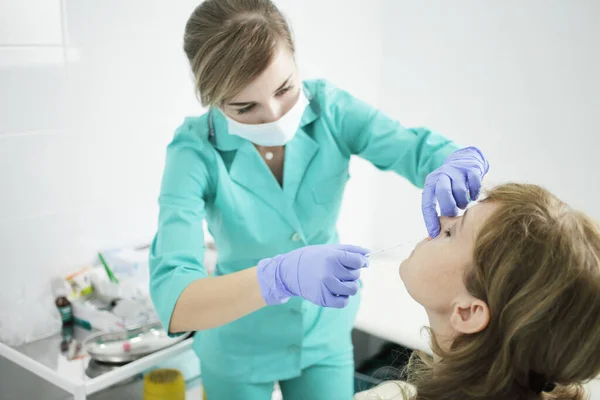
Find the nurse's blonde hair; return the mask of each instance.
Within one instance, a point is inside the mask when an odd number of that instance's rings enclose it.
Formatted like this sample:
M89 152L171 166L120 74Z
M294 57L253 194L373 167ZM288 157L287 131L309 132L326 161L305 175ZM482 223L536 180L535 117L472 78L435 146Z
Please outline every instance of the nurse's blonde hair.
M476 239L473 265L465 275L465 285L471 294L487 303L491 314L488 326L482 332L458 337L449 350L442 349L432 333L432 350L442 361L436 362L425 354L414 354L407 369L409 380L416 388L416 397L406 394L404 398L423 400L519 400L530 399L577 400L586 398L581 384L600 375L600 227L583 213L574 210L540 186L524 184L507 184L492 189L484 201L500 205L484 224Z
M184 49L194 75L197 95L203 106L220 106L235 96L262 73L270 64L276 52L277 45L284 42L293 54L295 50L294 44L289 26L278 8L269 0L206 0L196 7L187 22L184 35Z

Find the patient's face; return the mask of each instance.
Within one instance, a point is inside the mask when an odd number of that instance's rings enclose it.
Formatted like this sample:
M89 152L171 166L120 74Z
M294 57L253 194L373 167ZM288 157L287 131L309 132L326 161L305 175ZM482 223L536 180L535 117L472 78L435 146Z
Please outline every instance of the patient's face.
M497 206L492 203L480 203L469 208L463 216L452 218L442 217L440 221L441 225L441 233L434 239L427 238L418 244L409 258L402 262L400 266L400 275L410 295L429 311L442 314L451 312L456 301L462 294L468 294L464 284L465 274L473 264L474 245L478 232Z

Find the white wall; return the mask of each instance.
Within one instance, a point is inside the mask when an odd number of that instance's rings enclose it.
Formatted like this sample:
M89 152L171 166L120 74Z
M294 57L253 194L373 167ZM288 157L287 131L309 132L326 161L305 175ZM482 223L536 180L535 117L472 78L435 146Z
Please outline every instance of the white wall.
M27 280L29 285L48 282L51 276L67 273L93 260L96 251L102 247L149 241L154 233L158 210L156 205L166 145L185 116L203 113L194 96L187 64L181 48L184 23L198 1L160 1L2 0L0 7L0 249L3 278L0 284L0 297L10 299L11 291ZM325 77L373 103L377 102L381 31L376 29L364 33L353 29L364 21L379 27L380 12L376 2L365 12L359 0L346 1L347 15L342 18L336 12L336 3L313 0L300 2L278 1L291 21L298 38L298 59L306 78ZM362 191L363 186L373 185L373 168L358 160L352 163L353 179L349 186L340 223L343 238L350 242L366 243L372 236L372 221L368 212L352 218L351 210L372 201L374 190ZM0 393L0 398L41 398L49 394L47 385L9 368L5 361L0 367L0 388L10 385L13 392ZM314 8L319 8L323 11L315 16Z
M380 93L379 80L382 57L382 31L381 17L383 0L370 0L367 8L363 0L344 0L342 13L340 9L341 2L333 0L314 0L304 1L276 0L275 2L290 20L296 39L299 66L305 79L325 78L371 104L378 106ZM356 157L351 163L350 169L351 177L346 190L338 225L341 242L354 243L369 247L374 246L374 225L372 205L375 203L377 170L369 163Z
M444 134L465 145L478 145L492 163L487 185L509 181L525 181L543 185L568 202L600 221L600 210L597 206L600 190L597 161L600 141L597 119L600 99L600 2L584 0L563 1L557 0L507 0L500 2L469 0L446 1L442 0L410 1L385 0L383 6L383 54L379 106L408 126L427 126ZM420 191L393 174L379 174L374 216L375 230L374 242L382 247L426 235L420 212ZM600 399L600 381L596 380L587 386L592 399Z
M30 278L44 281L54 274L66 273L91 261L100 247L149 241L154 232L157 215L156 203L166 145L184 116L203 113L194 96L188 67L181 46L185 21L199 1L91 1L69 0L46 2L39 0L5 0L0 6L0 149L0 245L7 286ZM376 105L380 65L381 29L362 31L354 28L365 22L374 27L380 27L380 1L365 11L360 0L345 1L346 14L343 18L337 12L337 2L278 2L291 21L298 40L298 60L306 78L326 77ZM352 179L339 225L345 241L365 243L372 237L370 211L353 218L350 211L373 201L373 190L362 191L363 186L373 185L373 168L358 160L352 164Z
M131 3L67 1L55 2L60 18L61 43L30 42L31 32L21 42L20 31L0 37L0 87L0 181L2 185L0 204L0 238L3 269L7 275L6 284L11 285L28 277L44 281L52 274L65 273L91 260L96 250L104 246L147 240L154 227L156 196L165 144L183 114L194 111L194 98L188 84L184 61L179 52L182 25L191 6L144 5L137 8ZM37 2L11 0L1 4L0 15L5 8L36 9ZM60 60L39 61L38 54L54 48L62 55ZM28 63L28 57L14 58L14 52L22 50L37 62ZM12 12L25 17L29 12ZM35 30L39 25L31 24L28 28ZM36 37L44 37L45 29Z
M431 0L415 2L386 0L383 9L384 44L379 105L407 126L428 126L463 144L480 146L491 162L488 184L517 180L544 185L569 203L600 220L600 210L597 206L600 190L596 162L600 141L597 118L600 105L600 2L581 0L572 1L512 0L497 2L470 0ZM419 212L420 192L393 175L381 174L376 206L376 242L383 245L426 234Z

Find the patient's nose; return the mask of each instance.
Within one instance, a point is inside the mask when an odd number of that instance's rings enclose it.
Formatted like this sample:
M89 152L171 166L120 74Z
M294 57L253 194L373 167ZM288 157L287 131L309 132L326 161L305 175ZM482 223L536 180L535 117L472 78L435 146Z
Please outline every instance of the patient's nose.
M454 224L458 218L459 217L447 217L443 216L439 218L440 222L441 229L442 231L446 228L452 226L452 224Z

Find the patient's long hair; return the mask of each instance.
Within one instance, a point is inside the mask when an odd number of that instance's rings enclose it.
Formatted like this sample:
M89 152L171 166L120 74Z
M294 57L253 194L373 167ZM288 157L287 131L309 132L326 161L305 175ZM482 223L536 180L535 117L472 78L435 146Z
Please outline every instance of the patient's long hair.
M425 354L414 354L408 367L409 380L417 389L416 400L454 400L585 399L582 383L600 375L600 228L589 217L572 209L543 188L525 184L506 184L493 189L484 201L500 205L482 228L476 240L474 256L475 265L466 273L465 284L470 293L488 304L491 315L488 327L479 333L457 337L449 351L443 351L432 334L432 350L442 361L434 361ZM543 387L543 380L557 386L549 392L535 393Z

